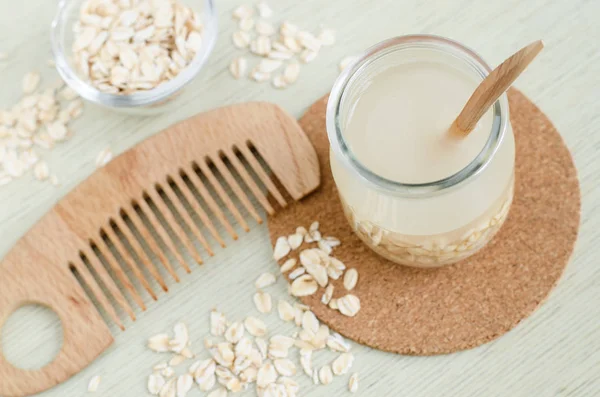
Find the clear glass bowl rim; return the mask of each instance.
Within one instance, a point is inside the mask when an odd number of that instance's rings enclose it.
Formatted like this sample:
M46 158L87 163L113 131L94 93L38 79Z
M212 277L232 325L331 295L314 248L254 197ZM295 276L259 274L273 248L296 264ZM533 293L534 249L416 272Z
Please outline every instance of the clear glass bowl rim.
M203 0L205 5L201 12L206 15L204 23L202 50L195 56L191 63L184 68L174 79L163 83L151 90L141 91L126 95L121 95L101 92L78 76L67 60L65 51L61 44L61 31L70 27L62 26L69 3L75 0L59 0L56 14L51 26L51 45L57 71L66 84L85 99L108 107L125 108L145 107L154 105L165 100L177 92L195 78L208 59L215 45L218 29L217 16L213 0Z

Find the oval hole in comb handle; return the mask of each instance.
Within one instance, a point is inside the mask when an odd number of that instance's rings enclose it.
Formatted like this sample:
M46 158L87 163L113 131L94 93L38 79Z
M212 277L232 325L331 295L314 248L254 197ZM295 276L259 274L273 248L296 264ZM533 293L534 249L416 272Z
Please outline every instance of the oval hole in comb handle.
M11 364L18 368L31 370L41 368L52 362L61 350L63 342L63 332L62 323L59 317L51 308L38 304L26 304L20 307L9 316L1 330L0 351Z
M63 344L55 359L47 365L39 369L28 370L16 367L6 360L5 356L0 351L0 397L18 397L31 395L45 390L67 379L89 364L114 341L110 330L67 266L51 260L44 254L45 245L41 243L48 234L43 223L31 230L37 233L25 235L17 244L0 262L0 328L4 328L6 321L15 310L24 305L34 303L49 307L56 313L62 323L63 335ZM45 217L51 221L56 219Z

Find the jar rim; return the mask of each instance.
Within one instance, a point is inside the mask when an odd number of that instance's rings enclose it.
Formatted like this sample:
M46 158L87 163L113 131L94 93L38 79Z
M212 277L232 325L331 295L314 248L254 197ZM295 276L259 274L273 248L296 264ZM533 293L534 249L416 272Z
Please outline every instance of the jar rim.
M372 62L394 51L409 48L427 48L445 51L449 54L453 55L464 61L476 71L483 79L492 71L491 67L475 52L469 48L453 40L435 35L420 35L399 36L383 41L369 48L347 67L342 72L334 84L329 97L326 113L326 127L331 149L345 165L351 167L363 180L367 184L378 190L383 190L390 194L406 197L425 197L447 192L473 177L482 173L492 160L505 136L508 123L508 100L505 92L493 105L493 121L490 134L483 148L472 161L459 171L445 178L430 182L420 183L403 183L383 177L373 172L359 161L348 146L342 132L341 123L341 105L353 77L357 76L366 67Z
M51 46L57 70L63 81L85 99L108 107L129 108L151 106L161 102L177 92L192 80L197 75L208 59L215 45L218 30L217 17L213 0L203 0L205 6L202 11L206 16L204 27L202 50L197 53L192 61L174 78L157 86L151 90L135 92L127 95L107 93L99 90L81 78L69 63L64 49L61 43L61 26L64 22L63 19L66 15L68 3L73 0L59 0L57 11L51 26Z

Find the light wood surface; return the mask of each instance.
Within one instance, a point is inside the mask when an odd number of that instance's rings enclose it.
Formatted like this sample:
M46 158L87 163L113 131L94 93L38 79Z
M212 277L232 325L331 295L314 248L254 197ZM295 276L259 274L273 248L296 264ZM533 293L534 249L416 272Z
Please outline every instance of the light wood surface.
M134 217L140 202L150 200L167 223L158 225L151 232L172 230L199 264L204 263L193 241L194 236L210 257L215 254L204 234L209 231L216 243L225 249L225 243L209 217L192 194L185 195L179 192L196 190L201 182L193 168L199 163L218 169L234 192L232 199L246 203L248 212L257 212L249 198L224 162L234 163L234 169L270 215L276 212L234 151L247 153L241 157L250 163L253 157L256 175L267 175L251 150L256 150L286 191L295 199L300 199L318 187L320 173L316 152L295 119L275 105L255 102L228 106L200 114L172 126L137 145L97 171L66 196L25 235L0 263L0 328L14 310L26 303L35 303L53 309L61 319L64 332L64 345L57 359L50 365L35 371L26 371L13 366L0 354L0 394L8 396L23 396L43 391L67 379L85 367L113 341L110 331L82 288L87 288L99 306L123 332L125 327L117 312L119 305L134 320L132 308L123 297L124 292L142 299L121 265L112 262L109 266L121 277L111 278L101 262L103 257L92 252L106 233L111 244L152 299L159 299L152 278L166 293L172 280L165 280L160 273L162 267L172 273L168 260L161 255L155 264L151 255L160 250L157 239L137 239L125 219ZM169 182L177 175L194 178L194 182L173 185ZM283 206L288 205L275 186L270 182L271 189ZM223 221L222 227L233 227L218 209L214 215ZM77 282L71 271L79 275L81 286ZM200 217L200 224L191 219L193 215ZM197 210L188 212L185 204ZM120 288L115 282L124 280ZM105 285L109 293L103 291L101 285ZM91 270L99 275L96 280ZM111 298L119 304L114 307ZM143 269L151 276L144 276Z
M26 178L0 189L0 255L4 255L27 230L65 194L93 172L96 154L109 145L117 154L177 121L206 110L232 103L256 100L275 102L298 118L308 105L328 91L338 73L337 63L345 56L354 54L376 42L398 34L429 33L444 35L464 43L479 52L490 64L497 65L510 53L536 39L543 38L547 47L516 85L550 116L572 150L582 183L583 205L581 232L573 259L557 288L540 310L499 340L471 351L437 357L403 357L354 346L356 358L354 368L360 375L360 396L386 396L596 396L600 387L600 271L597 265L600 249L599 178L600 72L600 3L592 0L472 1L468 0L394 1L337 0L271 1L278 15L314 31L322 23L339 31L337 45L325 49L313 63L302 67L299 83L286 90L274 90L269 86L231 79L227 70L230 60L240 53L229 44L233 26L229 11L241 1L219 0L220 37L205 72L185 94L186 101L173 113L148 118L130 117L87 105L83 117L74 126L74 138L48 155L50 166L63 182L58 188ZM188 322L196 349L201 351L201 339L207 334L208 312L215 306L236 320L256 311L251 301L255 276L263 270L277 270L270 257L267 229L248 217L249 232L236 228L239 239L234 249L215 247L215 257L206 258L203 268L188 274L177 266L177 275L187 281L170 286L170 292L155 304L147 294L142 297L147 310L143 315L136 302L131 303L138 321L124 320L125 333L111 325L116 342L88 368L69 381L41 395L50 397L83 396L91 376L102 375L99 396L145 396L146 377L153 365L165 359L146 350L145 338L168 329L179 319ZM50 54L48 31L56 1L34 2L0 0L0 49L8 52L12 62L0 62L0 104L9 106L20 93L20 80L25 72L39 69L48 83L58 76L44 65ZM23 308L10 318L3 330L3 349L10 360L21 365L38 365L59 347L55 335L60 332L57 319L42 309ZM344 395L346 379L336 379L329 387L315 386L300 376L303 395L316 396ZM273 332L286 331L273 313L265 317ZM276 298L286 296L285 286L280 281L270 291ZM233 240L225 230L219 229L227 245ZM196 267L189 254L181 258ZM318 357L321 364L333 357ZM197 389L190 396L203 396Z
M490 107L513 83L542 50L544 46L542 41L538 40L519 50L496 67L492 71L480 84L475 90L450 128L450 134L458 137L467 135L474 129L477 123Z

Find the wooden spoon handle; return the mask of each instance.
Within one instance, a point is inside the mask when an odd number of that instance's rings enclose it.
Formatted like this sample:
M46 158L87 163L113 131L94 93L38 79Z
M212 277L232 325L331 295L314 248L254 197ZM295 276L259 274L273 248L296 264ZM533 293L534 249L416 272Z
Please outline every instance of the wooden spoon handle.
M521 49L506 60L496 68L484 79L471 96L461 112L454 122L450 130L452 135L464 137L474 129L477 123L489 108L511 85L516 79L527 67L539 53L543 49L544 45L542 41L538 40Z

